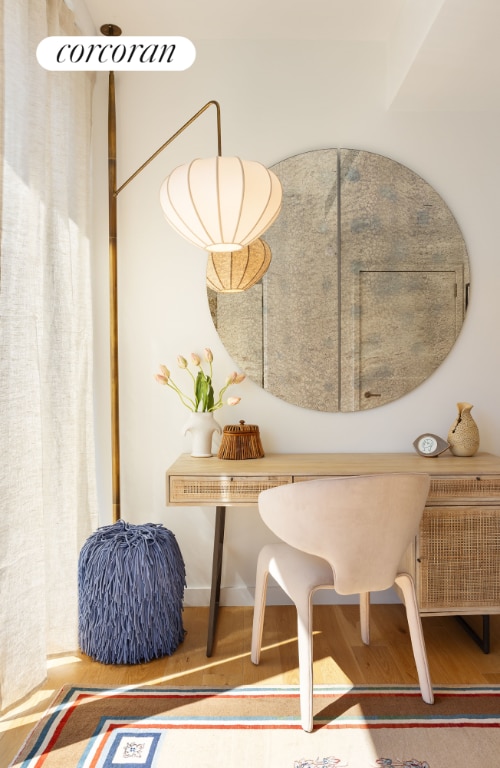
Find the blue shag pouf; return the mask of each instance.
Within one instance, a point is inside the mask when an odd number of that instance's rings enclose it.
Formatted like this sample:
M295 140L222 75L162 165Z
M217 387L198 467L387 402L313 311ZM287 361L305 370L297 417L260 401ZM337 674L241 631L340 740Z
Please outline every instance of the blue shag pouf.
M79 642L81 650L92 658L106 664L135 664L172 654L183 640L185 634L182 619L184 589L186 585L184 561L174 534L160 524L133 525L120 520L112 525L101 527L87 539L80 552L78 572L79 622Z

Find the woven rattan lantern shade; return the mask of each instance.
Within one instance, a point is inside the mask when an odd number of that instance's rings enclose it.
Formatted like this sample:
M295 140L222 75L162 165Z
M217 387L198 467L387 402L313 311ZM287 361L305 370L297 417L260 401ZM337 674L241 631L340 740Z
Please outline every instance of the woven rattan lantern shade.
M236 157L218 157L198 159L176 168L163 183L160 190L160 201L165 215L169 223L180 235L197 246L213 252L232 252L250 244L259 237L276 219L281 209L282 190L280 181L274 173L258 162L242 160Z
M271 250L268 244L260 239L258 239L251 244L237 251L226 253L210 253L207 262L207 286L216 292L227 293L241 292L250 288L260 280L267 270L271 262Z

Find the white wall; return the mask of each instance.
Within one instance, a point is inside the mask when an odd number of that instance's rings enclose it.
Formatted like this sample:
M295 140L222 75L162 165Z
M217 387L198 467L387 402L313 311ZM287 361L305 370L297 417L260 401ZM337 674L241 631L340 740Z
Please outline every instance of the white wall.
M223 154L258 160L269 165L293 154L324 147L360 148L391 157L417 172L440 193L458 220L468 247L472 274L471 304L464 328L454 349L436 373L412 393L391 404L365 413L327 414L300 409L280 401L247 380L238 389L243 401L235 408L225 407L216 414L221 426L241 419L258 424L266 452L411 452L413 438L427 430L446 436L460 400L472 402L481 437L481 450L500 453L498 327L500 322L498 235L499 114L490 113L402 112L386 111L385 49L377 44L334 44L321 42L197 43L197 61L184 73L117 73L118 141L118 180L119 184L210 98L221 102ZM119 197L119 270L122 516L131 523L161 522L175 532L186 562L188 579L187 605L207 602L210 579L214 514L213 509L165 507L165 470L181 452L189 451L190 441L181 434L187 414L173 393L152 380L160 362L175 370L177 355L212 347L215 358L215 376L222 381L235 366L222 346L211 320L205 295L205 254L178 237L165 221L158 202L158 190L165 176L177 165L194 157L216 154L215 113L210 110L157 159ZM95 102L95 326L100 524L111 523L108 313L106 119L107 77L98 74ZM250 603L257 551L269 535L254 509L237 509L228 512L222 600L241 604Z

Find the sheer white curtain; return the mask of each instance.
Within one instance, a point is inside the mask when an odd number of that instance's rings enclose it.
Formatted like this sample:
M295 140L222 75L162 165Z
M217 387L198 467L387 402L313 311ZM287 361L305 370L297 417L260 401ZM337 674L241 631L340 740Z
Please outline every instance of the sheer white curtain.
M89 237L89 197L92 76L87 73L50 73L38 66L35 53L38 42L48 35L77 34L72 15L62 0L1 0L0 11L2 42L0 56L1 141L0 198L1 248L0 281L0 709L5 709L43 681L46 675L46 655L77 649L77 564L80 547L96 525L92 388L92 345Z

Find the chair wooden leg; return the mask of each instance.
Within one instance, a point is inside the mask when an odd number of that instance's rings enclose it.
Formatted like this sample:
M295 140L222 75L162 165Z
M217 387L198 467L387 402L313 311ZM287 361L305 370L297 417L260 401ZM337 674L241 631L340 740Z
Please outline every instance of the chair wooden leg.
M370 592L360 593L360 626L362 642L368 646L370 642L370 628L369 624L370 604Z
M261 551L258 560L257 567L253 619L251 646L251 660L254 664L259 665L262 642L266 600L267 584L269 572L269 565L268 558L265 551Z
M410 575L405 573L400 573L396 578L396 582L402 591L406 610L413 652L417 669L418 677L423 700L427 703L432 704L434 700L422 627L413 581Z

